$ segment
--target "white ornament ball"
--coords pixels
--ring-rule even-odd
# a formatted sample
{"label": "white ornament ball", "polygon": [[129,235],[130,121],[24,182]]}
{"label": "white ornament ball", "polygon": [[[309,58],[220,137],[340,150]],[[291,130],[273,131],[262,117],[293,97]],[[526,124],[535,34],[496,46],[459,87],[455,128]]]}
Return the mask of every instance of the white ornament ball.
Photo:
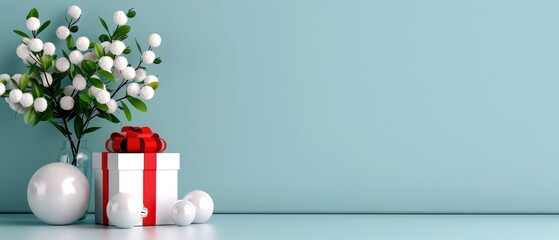
{"label": "white ornament ball", "polygon": [[173,222],[179,226],[186,226],[191,224],[195,218],[196,212],[195,206],[189,201],[185,200],[177,200],[173,205],[171,209],[171,218]]}
{"label": "white ornament ball", "polygon": [[126,57],[123,56],[119,56],[114,59],[114,66],[117,70],[121,70],[125,69],[128,65],[128,61]]}
{"label": "white ornament ball", "polygon": [[39,112],[43,112],[47,109],[48,105],[46,98],[40,97],[36,99],[35,99],[33,104],[35,111]]}
{"label": "white ornament ball", "polygon": [[0,83],[0,95],[4,94],[6,90],[6,86],[4,84]]}
{"label": "white ornament ball", "polygon": [[122,76],[125,80],[129,80],[134,79],[136,73],[134,68],[132,67],[125,67],[121,72]]}
{"label": "white ornament ball", "polygon": [[211,217],[213,213],[214,209],[214,204],[212,199],[210,195],[203,191],[199,190],[195,190],[188,193],[183,199],[191,202],[195,207],[196,211],[196,215],[192,223],[203,223],[208,221]]}
{"label": "white ornament ball", "polygon": [[31,31],[35,31],[39,29],[41,24],[39,19],[35,17],[30,17],[30,18],[26,20],[26,25],[27,29]]}
{"label": "white ornament ball", "polygon": [[97,59],[96,55],[92,52],[88,52],[84,54],[84,60],[97,61]]}
{"label": "white ornament ball", "polygon": [[[17,73],[19,74],[14,74],[11,78],[18,83],[19,83],[20,77],[21,79],[22,74]],[[17,85],[13,85],[15,84],[11,81],[8,81],[8,86],[9,84],[10,89],[17,89],[20,87]]]}
{"label": "white ornament ball", "polygon": [[10,76],[9,74],[3,73],[4,74],[0,74],[0,80],[5,80],[9,81],[11,77]]}
{"label": "white ornament ball", "polygon": [[60,99],[60,107],[64,110],[72,110],[74,106],[74,99],[72,97],[68,96],[65,96]]}
{"label": "white ornament ball", "polygon": [[81,51],[87,51],[85,50],[89,49],[90,41],[87,37],[82,36],[77,39],[75,44],[76,44],[77,49]]}
{"label": "white ornament ball", "polygon": [[81,8],[75,5],[72,5],[67,9],[67,13],[72,19],[76,20],[81,17],[82,12]]}
{"label": "white ornament ball", "polygon": [[102,104],[107,104],[111,98],[110,93],[108,91],[104,90],[99,90],[95,95],[97,102],[101,103]]}
{"label": "white ornament ball", "polygon": [[75,89],[79,91],[84,90],[87,84],[86,80],[81,74],[77,74],[72,81],[72,85],[74,88]]}
{"label": "white ornament ball", "polygon": [[105,41],[101,43],[101,45],[104,49],[104,52],[108,52],[110,51],[111,43],[112,42]]}
{"label": "white ornament ball", "polygon": [[154,82],[159,82],[158,78],[154,75],[150,75],[146,77],[144,81],[144,84],[147,85],[148,85]]}
{"label": "white ornament ball", "polygon": [[144,80],[147,76],[147,74],[145,70],[140,68],[136,70],[136,75],[134,79],[136,82],[140,82],[144,81]]}
{"label": "white ornament ball", "polygon": [[144,63],[145,62],[147,64],[152,64],[154,62],[155,58],[155,53],[153,51],[147,50],[149,51],[145,51],[142,55],[142,59]]}
{"label": "white ornament ball", "polygon": [[114,23],[117,25],[125,25],[127,23],[128,19],[128,18],[124,12],[120,10],[118,11],[116,11],[113,16]]}
{"label": "white ornament ball", "polygon": [[35,172],[28,185],[27,192],[27,201],[34,215],[47,224],[60,225],[71,224],[80,218],[86,210],[88,206],[90,189],[88,181],[84,174],[77,168],[69,164],[57,162],[45,165]]}
{"label": "white ornament ball", "polygon": [[31,53],[28,46],[27,45],[22,43],[16,49],[16,53],[18,57],[24,60],[26,60],[29,56]]}
{"label": "white ornament ball", "polygon": [[41,39],[36,38],[31,40],[30,41],[28,45],[30,51],[35,52],[41,52],[39,51],[43,50],[43,43]]}
{"label": "white ornament ball", "polygon": [[127,87],[127,94],[134,97],[138,95],[140,91],[140,87],[141,88],[139,84],[135,82],[131,82],[133,83],[129,83]]}
{"label": "white ornament ball", "polygon": [[107,102],[106,106],[107,104],[108,110],[106,112],[110,114],[111,114],[117,111],[118,106],[116,101],[112,99],[111,99]]}
{"label": "white ornament ball", "polygon": [[114,54],[114,55],[118,55],[122,54],[122,53],[126,48],[125,44],[121,41],[117,40],[112,43],[111,44],[110,48],[110,52]]}
{"label": "white ornament ball", "polygon": [[80,51],[76,50],[74,50],[68,55],[71,63],[78,65],[83,61],[83,55]]}
{"label": "white ornament ball", "polygon": [[56,49],[55,45],[51,42],[45,42],[43,46],[43,50],[44,54],[51,56],[55,54]]}
{"label": "white ornament ball", "polygon": [[33,103],[33,97],[31,93],[23,93],[21,98],[19,102],[24,108],[30,107]]}
{"label": "white ornament ball", "polygon": [[145,86],[141,88],[139,94],[141,98],[145,100],[149,100],[153,98],[154,96],[154,89],[150,86]]}
{"label": "white ornament ball", "polygon": [[47,86],[48,87],[52,84],[53,80],[53,78],[51,74],[49,73],[42,73],[41,76],[41,78],[43,86]]}
{"label": "white ornament ball", "polygon": [[12,89],[9,94],[9,100],[13,103],[19,103],[19,102],[21,99],[23,94],[22,91],[16,88],[17,89]]}
{"label": "white ornament ball", "polygon": [[161,45],[161,38],[159,34],[155,33],[153,33],[148,37],[148,41],[149,45],[153,47],[153,48],[158,47]]}
{"label": "white ornament ball", "polygon": [[64,57],[60,57],[62,58],[58,58],[55,62],[55,65],[56,69],[60,71],[60,72],[64,72],[68,70],[70,66],[70,62]]}
{"label": "white ornament ball", "polygon": [[23,37],[21,41],[26,44],[28,44],[30,40],[29,38],[25,37]]}
{"label": "white ornament ball", "polygon": [[109,218],[110,223],[119,228],[132,228],[141,221],[143,217],[147,216],[148,212],[144,207],[141,201],[137,199],[131,194],[121,192],[114,195],[108,202],[106,210],[107,217]]}
{"label": "white ornament ball", "polygon": [[104,56],[99,59],[98,63],[101,69],[105,70],[106,71],[110,71],[113,66],[113,59],[111,57],[107,56]]}
{"label": "white ornament ball", "polygon": [[59,26],[56,31],[56,35],[58,39],[63,40],[65,40],[70,34],[70,30],[65,26]]}

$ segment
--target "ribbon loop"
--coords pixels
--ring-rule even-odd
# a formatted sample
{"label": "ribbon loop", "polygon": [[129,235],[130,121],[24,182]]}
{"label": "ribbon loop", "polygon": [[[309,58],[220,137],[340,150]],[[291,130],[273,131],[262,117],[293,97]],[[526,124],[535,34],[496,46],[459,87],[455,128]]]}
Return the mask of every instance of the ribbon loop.
{"label": "ribbon loop", "polygon": [[110,152],[123,153],[159,153],[165,151],[167,147],[166,141],[162,138],[157,133],[153,133],[149,127],[125,126],[121,128],[121,132],[115,132],[111,134],[110,138],[106,141],[105,146],[106,150]]}

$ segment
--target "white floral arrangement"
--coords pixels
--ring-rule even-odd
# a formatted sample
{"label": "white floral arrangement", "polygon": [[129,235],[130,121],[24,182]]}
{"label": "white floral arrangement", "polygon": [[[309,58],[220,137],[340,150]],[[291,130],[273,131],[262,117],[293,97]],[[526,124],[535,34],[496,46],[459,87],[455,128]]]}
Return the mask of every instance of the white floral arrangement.
{"label": "white floral arrangement", "polygon": [[0,74],[0,94],[14,111],[23,115],[24,122],[33,126],[43,121],[49,122],[59,130],[70,142],[74,159],[72,163],[76,165],[76,155],[79,151],[81,139],[86,135],[101,128],[90,125],[93,118],[102,118],[114,123],[120,123],[119,119],[114,114],[121,109],[129,122],[132,117],[130,109],[124,100],[140,111],[147,112],[147,107],[143,100],[150,100],[159,86],[159,81],[157,75],[148,75],[145,65],[158,64],[162,62],[153,50],[161,45],[161,36],[155,33],[148,36],[148,49],[144,52],[136,39],[135,46],[141,55],[136,66],[132,65],[127,57],[133,50],[125,43],[131,28],[127,24],[129,19],[134,18],[137,13],[132,9],[126,11],[116,11],[112,17],[116,26],[112,32],[104,19],[99,17],[100,22],[106,33],[98,37],[99,42],[77,34],[79,29],[77,24],[82,16],[82,9],[76,5],[68,7],[65,25],[56,28],[56,35],[58,39],[65,41],[66,49],[56,53],[56,45],[51,42],[44,42],[39,35],[51,24],[50,19],[41,24],[38,11],[34,8],[29,11],[26,20],[26,27],[31,34],[18,30],[13,31],[22,37],[21,44],[16,48],[16,53],[29,70],[25,73],[9,74]]}

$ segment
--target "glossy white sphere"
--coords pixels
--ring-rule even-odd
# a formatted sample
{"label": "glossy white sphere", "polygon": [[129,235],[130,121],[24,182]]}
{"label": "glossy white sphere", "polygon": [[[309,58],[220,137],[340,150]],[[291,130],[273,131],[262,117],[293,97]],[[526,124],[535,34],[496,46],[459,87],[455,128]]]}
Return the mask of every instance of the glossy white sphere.
{"label": "glossy white sphere", "polygon": [[179,226],[185,226],[190,225],[193,221],[195,217],[196,211],[195,207],[190,201],[184,200],[177,200],[173,205],[171,211],[171,217],[173,222]]}
{"label": "glossy white sphere", "polygon": [[45,165],[35,172],[28,185],[27,194],[28,203],[33,213],[37,218],[46,223],[56,225],[60,225],[71,224],[80,218],[84,213],[88,207],[90,190],[88,181],[85,175],[77,168],[72,165],[64,163],[57,162]]}
{"label": "glossy white sphere", "polygon": [[107,205],[106,212],[108,217],[111,224],[119,228],[132,228],[142,220],[147,214],[143,214],[144,207],[142,203],[132,195],[127,193],[118,193],[109,200]]}
{"label": "glossy white sphere", "polygon": [[214,204],[211,196],[207,193],[201,190],[195,190],[188,193],[183,199],[189,201],[194,205],[196,214],[193,223],[203,223],[209,220],[213,214],[214,208]]}

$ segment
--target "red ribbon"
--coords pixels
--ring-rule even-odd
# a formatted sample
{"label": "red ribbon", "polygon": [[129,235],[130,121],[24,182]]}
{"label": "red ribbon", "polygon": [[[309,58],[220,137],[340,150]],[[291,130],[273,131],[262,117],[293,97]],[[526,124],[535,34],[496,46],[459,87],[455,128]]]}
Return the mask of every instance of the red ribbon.
{"label": "red ribbon", "polygon": [[115,132],[111,134],[110,138],[106,141],[105,146],[108,152],[126,153],[156,153],[165,151],[167,147],[166,141],[160,137],[157,133],[153,133],[149,127],[141,127],[125,126],[121,128],[121,132]]}

